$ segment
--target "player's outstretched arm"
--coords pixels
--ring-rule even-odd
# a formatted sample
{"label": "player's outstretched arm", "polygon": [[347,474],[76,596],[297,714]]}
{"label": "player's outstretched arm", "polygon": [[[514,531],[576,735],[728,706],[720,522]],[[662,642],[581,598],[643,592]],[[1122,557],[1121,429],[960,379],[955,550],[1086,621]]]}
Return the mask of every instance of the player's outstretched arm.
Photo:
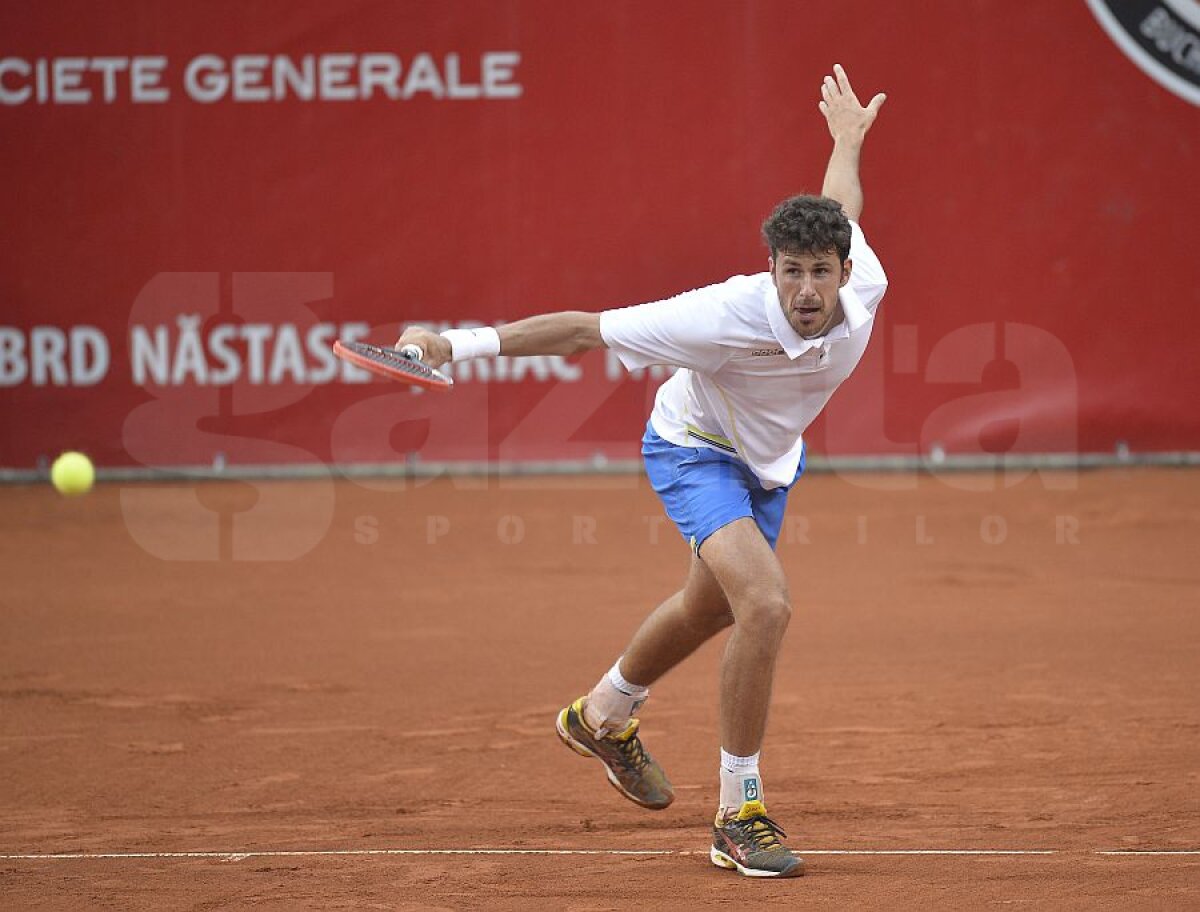
{"label": "player's outstretched arm", "polygon": [[[438,334],[422,327],[407,327],[395,345],[396,349],[411,344],[419,345],[424,353],[424,362],[436,368],[449,361],[501,353],[512,356],[533,355],[572,355],[605,346],[599,330],[599,314],[583,312],[559,312],[521,319],[493,330],[489,328],[478,330],[453,330],[446,334]],[[477,345],[479,354],[472,355]]]}
{"label": "player's outstretched arm", "polygon": [[858,221],[865,203],[859,176],[859,160],[864,140],[886,98],[884,94],[876,94],[864,108],[859,101],[842,66],[835,63],[834,75],[825,77],[821,88],[822,98],[819,107],[827,122],[834,144],[823,182],[822,195],[840,202],[848,218]]}

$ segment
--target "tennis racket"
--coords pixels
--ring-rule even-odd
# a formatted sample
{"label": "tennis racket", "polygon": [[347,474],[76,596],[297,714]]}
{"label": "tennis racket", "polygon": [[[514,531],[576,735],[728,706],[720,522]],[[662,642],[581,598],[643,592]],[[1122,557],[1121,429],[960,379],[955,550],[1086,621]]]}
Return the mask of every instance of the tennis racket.
{"label": "tennis racket", "polygon": [[334,353],[339,357],[356,366],[386,378],[431,390],[446,391],[454,384],[451,377],[423,363],[423,352],[419,346],[409,344],[398,350],[356,341],[346,341],[336,340],[333,346]]}

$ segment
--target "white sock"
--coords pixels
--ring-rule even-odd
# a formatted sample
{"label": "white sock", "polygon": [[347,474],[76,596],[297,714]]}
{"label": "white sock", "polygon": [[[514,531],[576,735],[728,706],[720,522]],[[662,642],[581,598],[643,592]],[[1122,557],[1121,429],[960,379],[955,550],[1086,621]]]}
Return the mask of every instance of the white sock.
{"label": "white sock", "polygon": [[584,721],[599,734],[625,731],[633,714],[645,701],[649,694],[649,687],[629,683],[619,671],[620,659],[600,680],[586,698],[584,708]]}
{"label": "white sock", "polygon": [[763,788],[761,776],[758,769],[760,752],[747,756],[738,756],[730,754],[722,748],[720,775],[721,788],[720,805],[720,816],[735,814],[746,801],[763,801]]}

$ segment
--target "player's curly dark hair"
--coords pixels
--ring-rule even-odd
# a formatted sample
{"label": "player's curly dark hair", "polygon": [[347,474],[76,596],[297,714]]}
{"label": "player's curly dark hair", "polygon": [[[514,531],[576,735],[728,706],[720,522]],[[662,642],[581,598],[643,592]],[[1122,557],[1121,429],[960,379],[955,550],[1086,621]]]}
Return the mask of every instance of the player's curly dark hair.
{"label": "player's curly dark hair", "polygon": [[835,250],[841,263],[849,257],[851,229],[840,203],[825,197],[800,195],[789,198],[778,204],[762,225],[762,234],[774,259],[779,252],[821,254]]}

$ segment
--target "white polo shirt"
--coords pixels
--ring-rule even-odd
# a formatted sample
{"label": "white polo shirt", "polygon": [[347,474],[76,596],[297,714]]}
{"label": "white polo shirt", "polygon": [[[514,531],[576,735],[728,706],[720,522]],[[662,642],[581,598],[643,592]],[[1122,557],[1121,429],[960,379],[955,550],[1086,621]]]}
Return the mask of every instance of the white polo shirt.
{"label": "white polo shirt", "polygon": [[628,370],[663,363],[681,368],[659,388],[650,422],[661,438],[680,446],[703,446],[729,453],[744,461],[767,489],[792,483],[803,451],[803,433],[857,365],[869,341],[875,311],[888,285],[884,270],[856,223],[851,222],[851,278],[839,292],[844,319],[824,336],[806,340],[794,331],[784,315],[770,273],[739,276],[665,300],[602,312],[600,316],[600,335]]}

